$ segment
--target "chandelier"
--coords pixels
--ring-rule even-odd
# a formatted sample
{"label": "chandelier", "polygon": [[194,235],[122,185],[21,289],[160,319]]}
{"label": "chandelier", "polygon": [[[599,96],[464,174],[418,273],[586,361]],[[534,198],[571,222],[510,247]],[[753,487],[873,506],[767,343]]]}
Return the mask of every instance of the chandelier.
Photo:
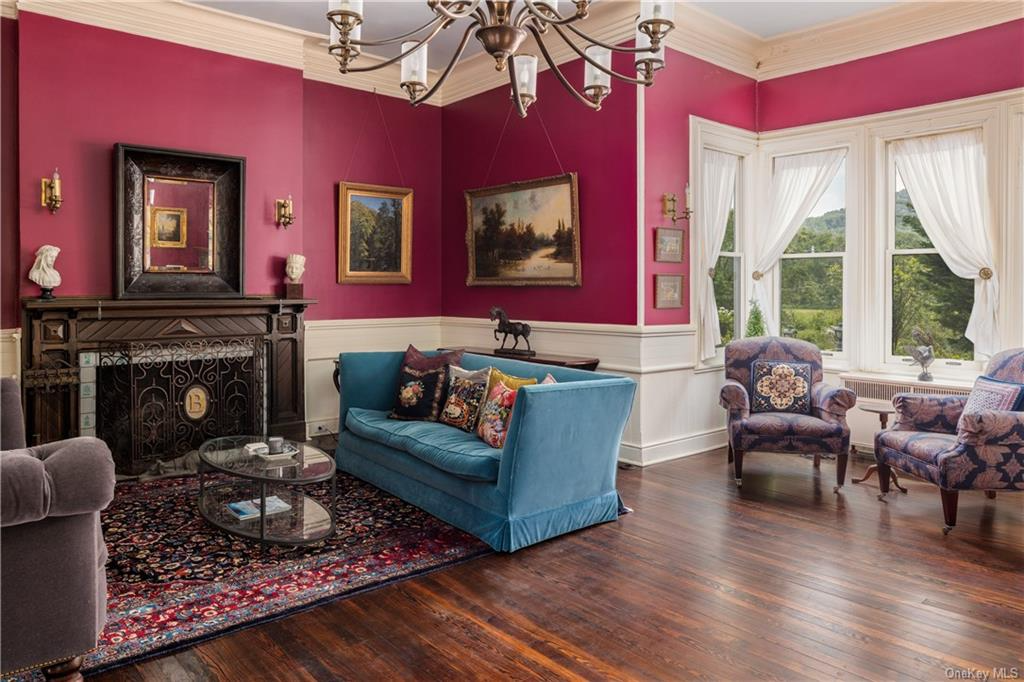
{"label": "chandelier", "polygon": [[[522,0],[522,5],[516,0],[425,0],[435,17],[420,27],[392,38],[371,41],[360,39],[365,10],[363,0],[329,0],[330,45],[327,50],[337,59],[342,74],[368,72],[401,62],[400,85],[414,106],[429,100],[444,84],[459,61],[471,37],[475,37],[495,62],[497,71],[509,71],[512,99],[520,116],[525,117],[527,108],[536,100],[538,56],[518,51],[530,35],[558,81],[583,104],[597,110],[611,91],[612,78],[628,83],[651,86],[655,72],[665,66],[663,38],[673,29],[673,0],[641,0],[634,47],[619,47],[590,37],[577,26],[588,17],[590,0],[573,0],[574,10],[564,14],[559,9],[559,0]],[[469,20],[454,54],[434,84],[429,85],[427,63],[428,43],[442,31],[462,19]],[[586,63],[582,90],[577,90],[557,66],[544,42],[554,32]],[[393,58],[363,66],[351,66],[365,48],[378,47],[401,43],[400,53]],[[635,54],[636,78],[612,70],[612,52]],[[585,42],[584,48],[577,45],[573,36]]]}

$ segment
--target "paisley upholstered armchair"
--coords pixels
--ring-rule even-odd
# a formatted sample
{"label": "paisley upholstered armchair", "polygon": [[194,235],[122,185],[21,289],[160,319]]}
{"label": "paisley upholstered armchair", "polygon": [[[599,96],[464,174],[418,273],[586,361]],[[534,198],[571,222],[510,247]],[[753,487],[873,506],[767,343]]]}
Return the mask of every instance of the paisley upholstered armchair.
{"label": "paisley upholstered armchair", "polygon": [[815,467],[823,454],[834,454],[837,460],[837,479],[835,493],[844,485],[850,442],[850,433],[845,414],[856,404],[856,396],[850,389],[833,387],[824,383],[820,350],[813,344],[800,340],[776,337],[754,337],[730,342],[725,349],[725,365],[726,381],[720,392],[720,403],[728,412],[729,461],[733,463],[736,485],[741,486],[744,454],[751,451],[764,451],[815,455]]}
{"label": "paisley upholstered armchair", "polygon": [[[956,524],[959,491],[965,490],[985,491],[991,498],[998,491],[1024,491],[1024,412],[999,409],[964,410],[969,397],[913,394],[899,394],[892,400],[898,417],[893,429],[875,434],[875,453],[880,479],[880,500],[888,492],[890,467],[895,467],[939,486],[945,520],[944,533],[948,533]],[[1003,382],[1024,384],[1024,347],[999,353],[990,360],[985,376]]]}

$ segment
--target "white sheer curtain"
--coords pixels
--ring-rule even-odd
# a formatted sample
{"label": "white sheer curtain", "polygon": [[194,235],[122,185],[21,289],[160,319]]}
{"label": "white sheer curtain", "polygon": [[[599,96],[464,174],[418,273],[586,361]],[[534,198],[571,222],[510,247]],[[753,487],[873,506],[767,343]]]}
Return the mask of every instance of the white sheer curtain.
{"label": "white sheer curtain", "polygon": [[834,178],[846,155],[846,149],[834,149],[817,152],[776,157],[769,195],[769,211],[767,221],[760,226],[758,255],[754,264],[752,296],[762,311],[768,333],[773,336],[779,334],[779,321],[776,316],[763,281],[775,266],[801,225]]}
{"label": "white sheer curtain", "polygon": [[988,199],[986,163],[981,129],[897,140],[892,145],[895,162],[926,233],[951,271],[958,277],[975,280],[975,303],[964,335],[974,343],[976,353],[991,356],[999,350],[997,321],[998,279],[994,270],[993,250],[990,235],[990,211]]}
{"label": "white sheer curtain", "polygon": [[701,172],[699,201],[696,214],[697,238],[696,242],[698,273],[707,272],[708,276],[699,304],[699,314],[701,334],[700,341],[701,360],[705,360],[715,356],[717,346],[722,342],[712,275],[720,253],[728,221],[729,213],[734,196],[738,162],[737,155],[704,149]]}

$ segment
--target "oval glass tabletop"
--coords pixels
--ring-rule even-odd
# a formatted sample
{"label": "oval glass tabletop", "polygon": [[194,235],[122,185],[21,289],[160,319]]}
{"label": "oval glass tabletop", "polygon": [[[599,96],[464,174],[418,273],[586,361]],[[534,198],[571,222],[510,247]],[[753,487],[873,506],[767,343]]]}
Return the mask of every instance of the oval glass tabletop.
{"label": "oval glass tabletop", "polygon": [[244,445],[251,443],[265,443],[267,439],[257,436],[231,436],[212,439],[203,443],[199,450],[200,459],[204,464],[217,471],[253,480],[286,483],[312,483],[329,479],[334,475],[336,467],[333,457],[311,445],[285,440],[285,448],[294,448],[295,455],[282,459],[267,459],[245,452]]}
{"label": "oval glass tabletop", "polygon": [[262,484],[236,480],[225,484],[207,486],[199,498],[199,511],[204,518],[215,526],[232,534],[270,544],[302,545],[314,543],[334,534],[335,524],[333,516],[327,508],[298,489],[285,485],[266,485],[264,492],[268,501],[268,508],[264,519],[256,512],[240,516],[232,507],[238,508],[238,504],[247,500],[254,504],[259,502],[260,494],[256,491]]}

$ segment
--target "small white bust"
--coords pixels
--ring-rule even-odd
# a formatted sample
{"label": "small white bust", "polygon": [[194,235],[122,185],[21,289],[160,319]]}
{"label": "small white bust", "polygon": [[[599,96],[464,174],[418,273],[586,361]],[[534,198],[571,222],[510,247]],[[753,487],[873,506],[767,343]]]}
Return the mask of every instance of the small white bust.
{"label": "small white bust", "polygon": [[28,275],[28,279],[45,289],[52,289],[61,285],[61,275],[54,267],[55,261],[60,252],[58,247],[51,245],[43,245],[37,250],[35,261]]}
{"label": "small white bust", "polygon": [[285,271],[289,281],[292,283],[299,283],[305,268],[306,256],[299,254],[289,254],[286,259],[286,266]]}

